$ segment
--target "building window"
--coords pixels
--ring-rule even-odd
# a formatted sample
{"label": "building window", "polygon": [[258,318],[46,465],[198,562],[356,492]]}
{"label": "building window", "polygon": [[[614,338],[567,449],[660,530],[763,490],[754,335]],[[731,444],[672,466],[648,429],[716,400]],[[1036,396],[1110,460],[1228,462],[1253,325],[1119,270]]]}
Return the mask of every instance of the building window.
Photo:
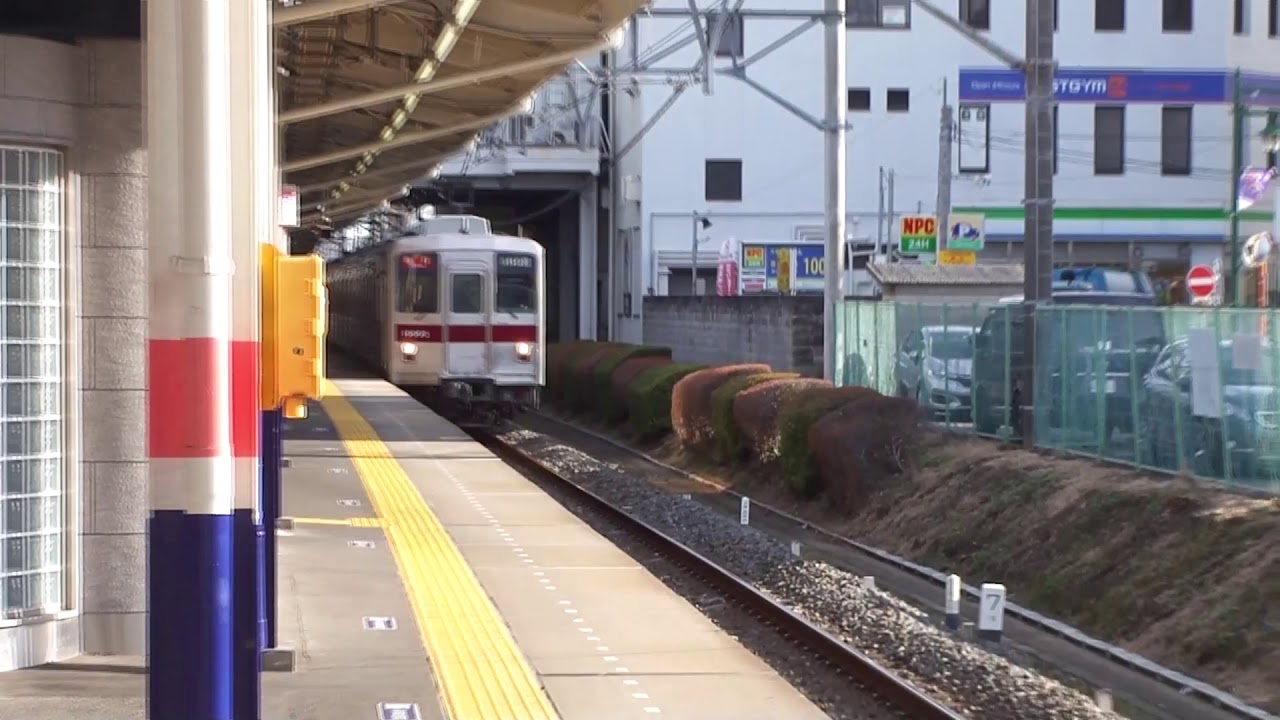
{"label": "building window", "polygon": [[4,240],[0,255],[4,281],[0,288],[0,395],[0,463],[0,545],[0,620],[14,620],[56,612],[64,608],[65,530],[64,462],[63,259],[65,197],[62,154],[54,150],[0,146],[0,233]]}
{"label": "building window", "polygon": [[1162,109],[1161,142],[1161,174],[1166,175],[1174,175],[1183,176],[1191,174],[1192,156],[1192,108],[1188,106],[1167,106]]}
{"label": "building window", "polygon": [[1275,38],[1280,32],[1280,0],[1268,0],[1268,37]]}
{"label": "building window", "polygon": [[899,88],[887,89],[886,100],[886,107],[889,112],[908,112],[910,108],[910,97],[908,89]]}
{"label": "building window", "polygon": [[957,137],[959,172],[963,174],[987,174],[990,170],[989,146],[990,142],[990,104],[961,104],[958,109]]}
{"label": "building window", "polygon": [[910,29],[910,16],[911,0],[845,0],[846,27],[863,28]]}
{"label": "building window", "polygon": [[1095,110],[1094,145],[1094,175],[1122,175],[1125,169],[1125,106],[1096,106]]}
{"label": "building window", "polygon": [[975,29],[989,30],[991,21],[990,12],[990,0],[960,0],[959,7],[959,18],[961,22]]}
{"label": "building window", "polygon": [[1095,0],[1095,31],[1125,31],[1125,20],[1126,4],[1125,0]]}
{"label": "building window", "polygon": [[1193,25],[1193,17],[1192,0],[1163,0],[1163,17],[1162,28],[1164,32],[1191,32]]}
{"label": "building window", "polygon": [[[744,49],[744,34],[743,17],[736,13],[731,13],[725,18],[723,28],[718,42],[713,50],[715,57],[741,58],[745,56]],[[704,27],[709,43],[713,34],[721,13],[712,12],[706,14]]]}
{"label": "building window", "polygon": [[847,109],[850,111],[869,111],[871,104],[871,92],[869,88],[849,88],[847,92]]}
{"label": "building window", "polygon": [[1059,4],[1058,0],[1054,0],[1053,5],[1053,27],[1055,33],[1059,30]]}
{"label": "building window", "polygon": [[705,163],[704,175],[705,185],[705,201],[742,201],[742,161],[738,159],[707,159]]}
{"label": "building window", "polygon": [[1248,33],[1248,5],[1247,0],[1234,0],[1233,21],[1233,32],[1237,35],[1244,35]]}

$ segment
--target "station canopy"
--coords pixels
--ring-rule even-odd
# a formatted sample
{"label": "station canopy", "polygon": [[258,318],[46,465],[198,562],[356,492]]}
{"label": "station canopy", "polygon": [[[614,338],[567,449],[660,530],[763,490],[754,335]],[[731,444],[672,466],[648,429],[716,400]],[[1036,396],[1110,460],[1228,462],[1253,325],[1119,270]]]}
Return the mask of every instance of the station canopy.
{"label": "station canopy", "polygon": [[484,129],[527,108],[536,89],[579,59],[608,50],[619,38],[628,17],[647,4],[647,0],[300,0],[275,10],[282,163],[286,183],[299,187],[303,227],[340,225],[378,207],[412,181],[432,174],[448,157],[468,149]]}

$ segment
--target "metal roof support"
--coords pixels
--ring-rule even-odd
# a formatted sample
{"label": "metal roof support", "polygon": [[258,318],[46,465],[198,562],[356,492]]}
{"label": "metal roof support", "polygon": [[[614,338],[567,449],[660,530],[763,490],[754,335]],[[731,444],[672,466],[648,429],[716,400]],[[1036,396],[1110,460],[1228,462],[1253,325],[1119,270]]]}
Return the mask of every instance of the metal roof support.
{"label": "metal roof support", "polygon": [[384,176],[430,166],[431,165],[446,160],[450,154],[441,154],[383,168],[377,168],[361,175],[345,174],[327,181],[319,182],[300,187],[298,192],[302,195],[329,189],[345,182],[355,187],[362,185],[366,180],[379,178]]}
{"label": "metal roof support", "polygon": [[359,157],[369,153],[375,153],[430,141],[465,132],[479,130],[494,124],[515,113],[525,104],[523,100],[518,105],[494,114],[480,117],[474,120],[430,130],[402,134],[389,141],[375,141],[283,163],[282,170],[287,173],[321,166]]}
{"label": "metal roof support", "polygon": [[577,48],[535,58],[497,65],[491,67],[424,82],[405,84],[363,94],[281,112],[278,117],[279,124],[284,125],[336,114],[347,111],[402,99],[407,96],[428,94],[461,88],[504,77],[557,67],[571,63],[581,56],[609,48],[614,41],[611,37]]}
{"label": "metal roof support", "polygon": [[276,8],[272,16],[272,24],[277,28],[285,27],[311,21],[375,8],[386,5],[402,2],[404,0],[311,0],[311,1],[290,6]]}

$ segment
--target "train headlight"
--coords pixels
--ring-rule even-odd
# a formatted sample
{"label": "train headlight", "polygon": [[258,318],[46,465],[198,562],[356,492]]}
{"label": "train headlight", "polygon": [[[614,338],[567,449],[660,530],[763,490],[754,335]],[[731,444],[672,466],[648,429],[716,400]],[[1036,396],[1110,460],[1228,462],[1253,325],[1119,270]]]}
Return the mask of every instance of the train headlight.
{"label": "train headlight", "polygon": [[531,360],[533,349],[532,345],[527,342],[518,342],[515,346],[515,350],[517,358],[520,361],[527,362]]}
{"label": "train headlight", "polygon": [[406,360],[411,360],[416,357],[418,351],[418,347],[416,344],[408,342],[402,342],[400,345],[400,349],[403,356]]}

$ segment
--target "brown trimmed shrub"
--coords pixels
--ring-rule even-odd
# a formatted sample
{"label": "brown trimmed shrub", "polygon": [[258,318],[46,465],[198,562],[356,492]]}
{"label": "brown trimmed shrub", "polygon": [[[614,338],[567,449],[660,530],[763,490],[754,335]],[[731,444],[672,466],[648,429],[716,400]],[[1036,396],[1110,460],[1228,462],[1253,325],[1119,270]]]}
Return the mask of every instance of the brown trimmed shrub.
{"label": "brown trimmed shrub", "polygon": [[614,372],[625,362],[633,358],[648,357],[660,357],[671,358],[671,349],[667,347],[642,345],[627,345],[603,359],[595,366],[591,380],[593,390],[596,398],[603,398],[611,391],[611,382]]}
{"label": "brown trimmed shrub", "polygon": [[637,376],[631,386],[628,399],[629,422],[641,440],[654,439],[671,431],[671,388],[683,377],[706,366],[686,363],[672,363],[649,368]]}
{"label": "brown trimmed shrub", "polygon": [[677,438],[683,446],[690,448],[697,447],[711,440],[713,436],[712,415],[712,396],[716,389],[729,380],[740,376],[757,375],[771,372],[772,368],[766,364],[741,364],[712,367],[686,375],[673,387],[671,405],[671,423]]}
{"label": "brown trimmed shrub", "polygon": [[609,391],[600,396],[602,417],[609,423],[617,423],[626,419],[628,411],[629,395],[632,385],[640,374],[652,368],[672,364],[671,358],[663,356],[641,356],[628,359],[621,363],[611,376]]}
{"label": "brown trimmed shrub", "polygon": [[549,355],[547,365],[547,395],[552,402],[561,404],[565,402],[565,389],[569,382],[569,375],[573,366],[584,356],[596,352],[604,343],[593,341],[577,341],[560,344],[553,357]]}
{"label": "brown trimmed shrub", "polygon": [[567,409],[578,412],[589,409],[592,398],[592,381],[596,366],[612,355],[629,347],[620,343],[598,343],[593,351],[577,356],[564,375],[564,386],[562,395]]}
{"label": "brown trimmed shrub", "polygon": [[907,469],[911,446],[920,438],[923,413],[912,399],[877,395],[844,405],[821,418],[809,428],[808,445],[813,456],[823,490],[833,506],[843,511],[854,511],[876,487]]}
{"label": "brown trimmed shrub", "polygon": [[852,386],[848,387],[814,387],[801,390],[783,404],[778,418],[779,438],[778,452],[782,462],[782,474],[791,490],[804,497],[814,497],[821,491],[821,485],[813,455],[809,447],[808,438],[810,427],[829,413],[848,405],[879,395],[874,389]]}
{"label": "brown trimmed shrub", "polygon": [[752,459],[764,463],[776,459],[778,453],[779,437],[778,421],[782,407],[790,398],[810,388],[832,388],[828,381],[809,378],[798,378],[764,383],[757,385],[739,393],[733,402],[733,416],[735,424],[743,434]]}
{"label": "brown trimmed shrub", "polygon": [[736,462],[742,458],[745,446],[745,438],[735,422],[733,412],[734,399],[742,392],[762,383],[800,378],[798,373],[764,373],[755,375],[740,376],[729,379],[712,393],[712,426],[716,460],[722,462]]}

